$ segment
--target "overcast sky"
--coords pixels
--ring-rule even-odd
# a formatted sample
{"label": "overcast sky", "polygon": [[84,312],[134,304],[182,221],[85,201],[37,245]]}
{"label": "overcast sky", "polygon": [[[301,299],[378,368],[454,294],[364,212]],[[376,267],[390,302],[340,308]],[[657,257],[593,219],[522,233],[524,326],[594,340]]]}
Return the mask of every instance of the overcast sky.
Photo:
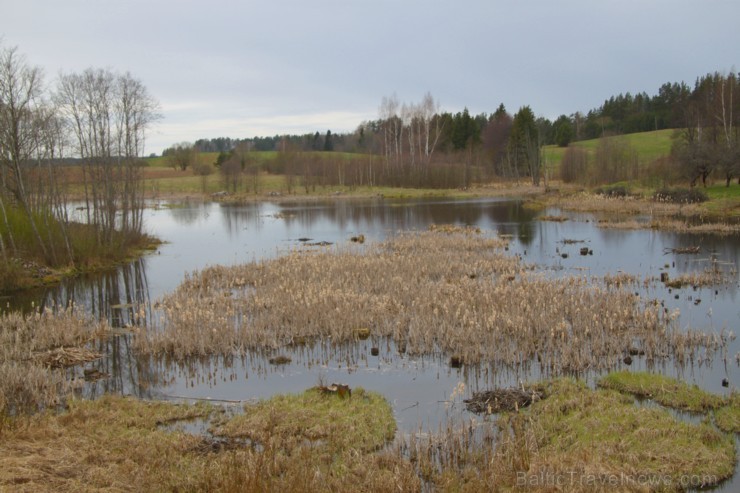
{"label": "overcast sky", "polygon": [[381,97],[396,95],[401,102],[419,102],[428,90],[446,111],[493,112],[501,102],[513,114],[523,105],[530,105],[535,114],[550,118],[598,107],[607,97],[626,92],[655,94],[663,82],[694,82],[696,77],[713,71],[728,72],[740,68],[740,0],[444,0],[275,0],[265,1],[115,0],[0,0],[0,33],[4,46],[17,46],[31,64],[44,68],[45,80],[52,87],[59,72],[78,72],[90,67],[132,72],[161,104],[163,119],[149,132],[147,152],[159,152],[173,143],[207,137],[253,137],[286,133],[343,132],[354,130],[361,121],[377,118]]}

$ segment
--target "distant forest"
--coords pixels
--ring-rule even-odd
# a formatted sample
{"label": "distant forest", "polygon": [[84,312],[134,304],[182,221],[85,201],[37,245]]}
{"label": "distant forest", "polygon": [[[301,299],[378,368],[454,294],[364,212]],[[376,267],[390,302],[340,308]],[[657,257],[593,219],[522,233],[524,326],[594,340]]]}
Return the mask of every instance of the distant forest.
{"label": "distant forest", "polygon": [[[585,113],[578,111],[569,115],[562,115],[553,121],[540,117],[535,119],[541,144],[567,146],[569,142],[609,136],[657,130],[709,126],[719,119],[723,104],[720,100],[723,93],[732,100],[725,101],[726,111],[733,111],[735,121],[740,117],[739,74],[724,75],[716,72],[696,79],[693,87],[684,82],[664,83],[652,97],[645,92],[635,94],[627,93],[611,96],[600,106]],[[353,133],[332,134],[330,130],[300,135],[282,135],[241,138],[222,137],[196,140],[193,145],[201,152],[229,152],[241,145],[247,145],[250,149],[260,151],[274,151],[286,146],[298,151],[327,150],[346,152],[372,152],[380,150],[379,136],[387,119],[384,114],[377,120],[362,122]],[[495,112],[471,115],[467,109],[453,114],[449,112],[435,113],[436,124],[441,130],[436,147],[441,152],[465,149],[469,145],[496,148],[496,132],[506,131],[507,123],[514,120],[502,103]],[[403,114],[408,105],[396,103],[400,114],[390,116],[405,119]],[[393,106],[394,101],[388,98],[385,102]],[[172,151],[168,148],[162,155]]]}
{"label": "distant forest", "polygon": [[[282,135],[236,139],[225,137],[177,144],[163,152],[176,165],[185,170],[191,152],[218,152],[216,164],[224,173],[223,163],[232,162],[235,172],[246,170],[250,151],[277,151],[293,157],[267,171],[301,174],[304,183],[385,184],[396,186],[461,187],[495,178],[530,180],[535,185],[555,172],[564,180],[589,185],[640,179],[658,179],[665,182],[686,181],[693,187],[700,181],[706,186],[708,177],[717,176],[728,184],[740,175],[740,148],[738,136],[740,113],[740,77],[734,73],[727,75],[716,72],[698,78],[693,87],[683,83],[664,83],[655,95],[626,93],[610,97],[601,106],[586,113],[577,112],[551,120],[537,116],[529,106],[524,106],[512,115],[502,103],[493,113],[470,114],[467,108],[455,113],[441,112],[437,101],[428,92],[419,103],[400,102],[395,96],[382,98],[377,119],[363,122],[351,133],[337,134],[330,130],[299,135]],[[595,156],[569,144],[576,141],[665,129],[680,129],[671,149],[670,162],[641,163],[636,152],[622,141],[600,144]],[[294,155],[309,151],[330,151],[356,154],[376,159],[364,165],[356,163],[339,166],[313,163],[305,157],[299,159]],[[546,160],[542,149],[546,144],[567,148],[557,171]]]}

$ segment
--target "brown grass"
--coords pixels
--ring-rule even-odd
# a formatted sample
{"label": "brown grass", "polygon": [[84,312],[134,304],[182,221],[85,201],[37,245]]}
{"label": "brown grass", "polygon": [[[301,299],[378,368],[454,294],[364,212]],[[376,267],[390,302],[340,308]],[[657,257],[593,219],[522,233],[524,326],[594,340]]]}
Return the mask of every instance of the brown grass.
{"label": "brown grass", "polygon": [[94,339],[107,336],[109,329],[105,323],[97,322],[83,316],[74,307],[54,313],[51,309],[24,315],[15,312],[0,315],[0,415],[30,412],[59,404],[75,386],[68,379],[64,368],[96,359],[100,355],[86,347]]}
{"label": "brown grass", "polygon": [[686,221],[675,220],[666,218],[658,218],[647,221],[643,221],[635,219],[617,220],[602,220],[598,222],[598,227],[605,229],[618,229],[631,230],[650,229],[683,233],[702,234],[732,235],[740,233],[740,224],[731,224],[718,222],[702,223],[693,223]]}
{"label": "brown grass", "polygon": [[672,216],[699,217],[706,214],[704,208],[695,204],[675,204],[663,202],[658,202],[648,199],[638,198],[633,196],[621,197],[609,197],[604,195],[583,192],[559,196],[553,196],[550,200],[551,204],[572,211],[608,213],[626,215],[638,215],[647,214],[657,216]]}
{"label": "brown grass", "polygon": [[[0,490],[31,492],[127,491],[136,492],[185,491],[257,492],[268,491],[304,492],[323,491],[419,491],[419,481],[408,462],[386,452],[372,452],[353,446],[366,436],[360,425],[366,423],[373,428],[373,419],[394,423],[389,408],[378,395],[358,392],[357,398],[345,401],[332,397],[294,396],[288,408],[285,396],[246,407],[243,414],[229,418],[208,405],[179,405],[161,402],[145,402],[130,398],[106,396],[96,401],[72,401],[68,411],[57,415],[50,413],[18,420],[4,432],[0,445]],[[216,416],[223,429],[240,430],[240,422],[257,426],[248,430],[255,441],[218,442],[205,437],[171,429],[162,425],[192,418],[208,419]],[[387,427],[364,443],[374,449],[388,438]],[[328,410],[343,414],[342,421],[333,428]]]}
{"label": "brown grass", "polygon": [[710,335],[678,330],[660,306],[644,304],[626,287],[612,280],[607,282],[575,277],[555,279],[533,273],[515,259],[501,253],[505,241],[480,235],[424,233],[402,234],[384,243],[358,248],[337,248],[318,252],[296,251],[281,258],[231,267],[212,267],[188,277],[176,291],[162,300],[161,329],[145,331],[137,338],[137,348],[145,354],[164,355],[180,360],[207,355],[228,355],[254,349],[278,349],[295,341],[330,339],[336,345],[355,340],[357,328],[368,328],[372,338],[391,338],[412,354],[454,354],[467,364],[487,363],[515,368],[536,360],[547,374],[611,368],[619,364],[623,352],[637,343],[650,361],[675,356],[677,363],[687,362],[704,349],[710,356],[720,343]]}

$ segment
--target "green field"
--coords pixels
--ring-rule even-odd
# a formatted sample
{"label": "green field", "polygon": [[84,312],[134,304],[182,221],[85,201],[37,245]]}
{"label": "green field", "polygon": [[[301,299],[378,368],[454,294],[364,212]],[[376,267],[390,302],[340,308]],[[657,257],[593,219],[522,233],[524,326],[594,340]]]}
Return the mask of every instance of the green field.
{"label": "green field", "polygon": [[[610,137],[606,139],[621,139],[637,152],[639,160],[643,164],[649,163],[659,158],[669,156],[674,136],[676,129],[661,130]],[[549,166],[553,166],[557,169],[567,148],[550,145],[544,147],[544,156]],[[594,156],[600,139],[592,139],[570,143],[571,146],[586,149],[590,156]]]}

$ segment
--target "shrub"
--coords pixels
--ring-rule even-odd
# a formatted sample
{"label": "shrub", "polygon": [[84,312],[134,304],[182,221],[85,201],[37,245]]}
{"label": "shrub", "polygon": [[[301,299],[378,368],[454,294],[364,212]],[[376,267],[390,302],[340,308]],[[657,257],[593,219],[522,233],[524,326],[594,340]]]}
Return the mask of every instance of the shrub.
{"label": "shrub", "polygon": [[682,204],[689,203],[699,203],[707,201],[708,199],[707,195],[702,191],[693,187],[692,189],[663,189],[656,191],[653,196],[653,200],[663,202]]}
{"label": "shrub", "polygon": [[599,188],[595,190],[596,194],[611,198],[623,198],[629,196],[629,191],[625,186],[621,185],[616,186]]}

